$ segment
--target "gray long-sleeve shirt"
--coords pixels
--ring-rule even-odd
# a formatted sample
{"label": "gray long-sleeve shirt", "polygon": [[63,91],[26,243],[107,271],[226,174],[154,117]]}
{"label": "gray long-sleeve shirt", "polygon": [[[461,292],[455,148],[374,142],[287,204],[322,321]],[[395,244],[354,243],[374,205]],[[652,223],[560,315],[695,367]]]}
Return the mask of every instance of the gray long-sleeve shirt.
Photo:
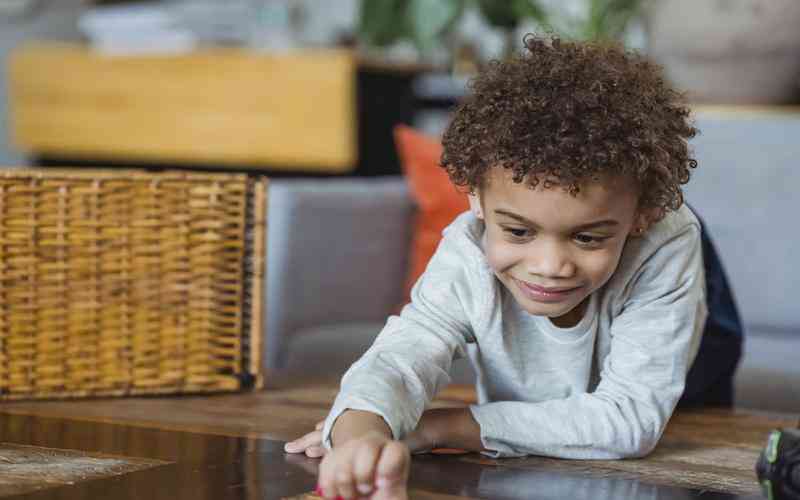
{"label": "gray long-sleeve shirt", "polygon": [[489,456],[508,457],[532,454],[566,458],[605,459],[647,455],[656,445],[683,391],[686,374],[697,352],[707,313],[699,222],[686,205],[665,217],[641,237],[627,240],[619,265],[608,283],[592,294],[584,318],[572,328],[557,328],[547,317],[531,315],[522,309],[491,271],[482,248],[483,223],[468,212],[459,216],[447,229],[434,257],[413,289],[410,302],[398,316],[392,316],[371,347],[343,376],[340,391],[323,427],[323,443],[330,448],[330,431],[337,417],[346,409],[366,410],[382,416],[398,440],[414,429],[427,405],[448,382],[452,359],[468,356],[477,375],[478,404],[469,407],[480,428],[482,442]]}

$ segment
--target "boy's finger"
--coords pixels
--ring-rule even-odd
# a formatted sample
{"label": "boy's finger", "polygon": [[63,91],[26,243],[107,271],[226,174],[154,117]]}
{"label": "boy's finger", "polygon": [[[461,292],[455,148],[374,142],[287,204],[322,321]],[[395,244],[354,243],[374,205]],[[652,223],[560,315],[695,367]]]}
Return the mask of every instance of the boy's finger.
{"label": "boy's finger", "polygon": [[400,441],[392,441],[385,446],[377,464],[375,481],[376,491],[372,498],[375,500],[405,500],[408,498],[407,489],[407,483],[410,466],[410,453],[408,447]]}
{"label": "boy's finger", "polygon": [[394,445],[387,453],[385,462],[382,454],[378,468],[380,472],[377,473],[375,482],[376,490],[370,500],[408,500],[408,489],[407,485],[410,466],[410,454],[407,446],[398,446]]}
{"label": "boy's finger", "polygon": [[375,488],[374,482],[377,462],[381,452],[381,448],[376,446],[362,446],[354,457],[353,462],[353,472],[358,493],[363,496],[369,495]]}
{"label": "boy's finger", "polygon": [[325,447],[319,446],[309,446],[305,451],[306,455],[311,458],[319,458],[325,455],[327,451]]}
{"label": "boy's finger", "polygon": [[334,478],[338,453],[327,453],[322,460],[318,472],[318,479],[317,483],[322,496],[327,499],[330,498],[335,498],[337,495],[337,490]]}
{"label": "boy's finger", "polygon": [[286,443],[284,447],[285,452],[296,453],[305,451],[308,447],[321,445],[322,434],[321,431],[313,431],[293,441]]}
{"label": "boy's finger", "polygon": [[408,447],[400,441],[391,441],[385,445],[379,458],[376,469],[376,483],[380,488],[380,483],[386,483],[398,480],[405,482],[407,478],[410,465],[410,453]]}
{"label": "boy's finger", "polygon": [[333,479],[335,483],[335,496],[347,499],[355,498],[357,496],[353,472],[352,470],[354,454],[352,450],[348,450],[348,452],[337,461],[336,468],[333,474]]}
{"label": "boy's finger", "polygon": [[388,483],[382,483],[376,490],[374,494],[370,496],[370,500],[408,500],[408,495],[407,482],[404,480],[399,480]]}
{"label": "boy's finger", "polygon": [[315,430],[320,431],[323,429],[325,421],[324,420],[319,422],[315,425]]}

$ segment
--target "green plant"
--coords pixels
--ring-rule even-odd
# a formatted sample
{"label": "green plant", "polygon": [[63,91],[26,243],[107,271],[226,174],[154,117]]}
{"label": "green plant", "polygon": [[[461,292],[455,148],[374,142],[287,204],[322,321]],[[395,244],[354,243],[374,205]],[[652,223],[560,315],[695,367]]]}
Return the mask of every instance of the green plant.
{"label": "green plant", "polygon": [[539,0],[361,0],[358,27],[359,37],[369,45],[382,47],[401,40],[411,40],[423,53],[442,41],[454,28],[467,8],[475,6],[490,26],[503,30],[507,36],[507,52],[513,45],[514,32],[522,22],[530,20],[561,36],[579,39],[619,39],[630,21],[639,14],[643,5],[647,0],[586,0],[586,16],[571,16],[551,5],[546,6]]}
{"label": "green plant", "polygon": [[585,18],[571,19],[566,19],[561,28],[563,34],[572,38],[588,40],[595,39],[608,39],[619,40],[630,22],[639,15],[648,0],[588,0],[588,11]]}
{"label": "green plant", "polygon": [[461,16],[464,6],[464,0],[362,0],[360,6],[360,15],[358,25],[358,33],[361,39],[370,45],[383,47],[401,40],[412,40],[420,51],[426,51],[438,41],[444,33],[450,30]]}
{"label": "green plant", "polygon": [[370,45],[383,47],[404,39],[413,41],[419,50],[423,52],[428,50],[439,42],[458,22],[469,4],[475,4],[490,25],[506,30],[514,30],[522,20],[529,18],[544,24],[546,20],[545,12],[536,0],[361,0],[358,27],[358,33],[361,39]]}

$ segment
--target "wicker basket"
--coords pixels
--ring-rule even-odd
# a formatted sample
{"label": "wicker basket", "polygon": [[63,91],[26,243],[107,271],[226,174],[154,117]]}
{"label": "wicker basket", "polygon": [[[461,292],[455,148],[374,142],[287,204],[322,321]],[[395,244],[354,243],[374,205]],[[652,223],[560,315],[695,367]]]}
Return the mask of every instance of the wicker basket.
{"label": "wicker basket", "polygon": [[244,175],[167,172],[5,169],[0,176],[0,399],[42,398],[233,391],[262,385],[259,366],[263,283],[266,179]]}

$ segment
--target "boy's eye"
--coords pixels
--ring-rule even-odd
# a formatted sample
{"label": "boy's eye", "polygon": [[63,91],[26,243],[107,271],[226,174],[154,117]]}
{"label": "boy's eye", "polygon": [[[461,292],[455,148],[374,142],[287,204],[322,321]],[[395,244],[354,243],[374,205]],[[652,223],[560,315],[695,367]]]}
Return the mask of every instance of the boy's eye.
{"label": "boy's eye", "polygon": [[503,231],[515,238],[524,238],[529,236],[529,230],[527,229],[508,227],[503,227]]}
{"label": "boy's eye", "polygon": [[594,236],[587,234],[578,234],[573,237],[579,244],[586,246],[594,246],[598,245],[604,241],[608,237],[600,237]]}

